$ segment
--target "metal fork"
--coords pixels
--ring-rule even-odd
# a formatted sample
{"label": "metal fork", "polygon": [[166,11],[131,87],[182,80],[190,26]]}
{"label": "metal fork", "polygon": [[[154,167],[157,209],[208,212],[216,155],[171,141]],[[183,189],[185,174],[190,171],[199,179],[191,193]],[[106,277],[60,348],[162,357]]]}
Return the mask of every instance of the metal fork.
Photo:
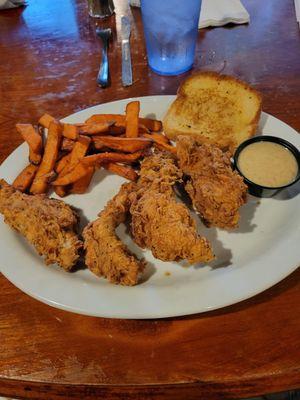
{"label": "metal fork", "polygon": [[102,51],[102,58],[99,71],[97,78],[97,83],[102,87],[107,87],[108,85],[109,73],[108,54],[107,56],[108,44],[109,40],[111,36],[112,32],[110,28],[104,29],[98,28],[97,26],[96,31],[96,35],[100,38],[101,38],[103,44]]}

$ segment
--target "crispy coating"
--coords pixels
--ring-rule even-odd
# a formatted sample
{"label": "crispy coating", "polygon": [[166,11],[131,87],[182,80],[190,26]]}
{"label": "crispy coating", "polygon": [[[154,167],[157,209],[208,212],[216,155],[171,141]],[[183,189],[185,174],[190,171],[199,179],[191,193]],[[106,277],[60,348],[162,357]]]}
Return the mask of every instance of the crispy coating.
{"label": "crispy coating", "polygon": [[43,195],[29,195],[21,193],[3,180],[0,180],[0,211],[4,216],[5,222],[25,237],[35,248],[39,255],[44,256],[44,260],[46,264],[56,263],[68,272],[76,262],[80,255],[79,253],[82,243],[75,232],[78,218],[74,211],[66,204],[62,201],[48,198]]}
{"label": "crispy coating", "polygon": [[116,235],[115,230],[119,224],[125,221],[130,205],[128,195],[132,188],[133,184],[124,184],[117,195],[111,200],[108,203],[104,210],[99,214],[99,218],[87,226],[83,231],[84,245],[86,252],[85,262],[89,269],[96,275],[105,277],[112,283],[131,286],[138,283],[139,274],[143,271],[145,265],[145,261],[139,261],[127,248]]}
{"label": "crispy coating", "polygon": [[130,194],[131,205],[130,210],[132,218],[131,229],[135,241],[140,247],[150,249],[155,257],[164,261],[179,261],[185,259],[191,264],[198,262],[207,262],[213,259],[212,249],[209,243],[205,238],[198,236],[196,229],[195,223],[184,204],[176,202],[172,187],[176,181],[181,180],[181,172],[177,167],[175,161],[170,155],[163,153],[157,153],[147,158],[143,161],[141,166],[140,177],[136,185],[136,190]]}
{"label": "crispy coating", "polygon": [[185,187],[192,200],[194,207],[200,214],[204,222],[208,226],[216,226],[221,228],[228,229],[237,227],[239,219],[239,208],[247,201],[247,187],[244,183],[242,177],[235,171],[231,169],[230,155],[221,151],[219,148],[213,145],[205,144],[199,145],[193,138],[185,136],[179,136],[177,143],[177,153],[180,167],[184,173],[190,177]]}

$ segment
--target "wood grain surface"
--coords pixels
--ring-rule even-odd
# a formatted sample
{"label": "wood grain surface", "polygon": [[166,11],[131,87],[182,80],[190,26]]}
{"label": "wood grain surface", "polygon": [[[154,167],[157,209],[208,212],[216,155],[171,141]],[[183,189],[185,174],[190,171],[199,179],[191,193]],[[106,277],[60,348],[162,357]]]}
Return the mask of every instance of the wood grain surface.
{"label": "wood grain surface", "polygon": [[[187,317],[145,321],[101,319],[77,315],[49,307],[27,296],[0,275],[0,395],[32,399],[92,399],[96,398],[121,399],[235,399],[300,387],[300,271],[298,270],[276,286],[247,301],[213,312]],[[14,127],[17,122],[34,123],[45,111],[60,118],[93,105],[129,97],[158,94],[175,94],[179,84],[189,73],[174,77],[159,76],[148,70],[139,9],[130,9],[126,0],[115,0],[116,14],[107,20],[96,21],[88,17],[86,0],[28,0],[27,7],[0,12],[0,163],[22,142]],[[295,15],[293,0],[243,0],[252,18],[249,25],[199,30],[194,70],[212,70],[234,75],[247,81],[264,95],[263,109],[300,131],[300,34]],[[126,14],[132,19],[133,31],[131,40],[134,85],[124,88],[121,81],[120,16]],[[113,38],[109,51],[112,84],[106,89],[99,88],[95,82],[99,66],[101,45],[94,32],[96,25],[113,28]]]}

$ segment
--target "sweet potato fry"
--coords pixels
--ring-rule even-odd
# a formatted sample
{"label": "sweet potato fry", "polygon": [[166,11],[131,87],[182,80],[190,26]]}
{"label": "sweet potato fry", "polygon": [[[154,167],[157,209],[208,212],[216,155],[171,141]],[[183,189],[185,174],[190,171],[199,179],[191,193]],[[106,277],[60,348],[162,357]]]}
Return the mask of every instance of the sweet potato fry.
{"label": "sweet potato fry", "polygon": [[[59,175],[64,168],[70,163],[71,153],[69,153],[61,158],[56,164],[55,169],[55,170],[59,177]],[[60,197],[65,197],[68,193],[68,187],[66,186],[54,186],[54,192]]]}
{"label": "sweet potato fry", "polygon": [[66,165],[70,162],[71,155],[70,153],[64,156],[56,163],[55,170],[58,174],[64,169]]}
{"label": "sweet potato fry", "polygon": [[71,187],[70,192],[74,194],[81,194],[85,193],[92,179],[95,169],[94,167],[89,167],[88,166],[86,175],[85,175],[81,178],[75,182],[73,184]]}
{"label": "sweet potato fry", "polygon": [[105,152],[88,156],[83,158],[81,161],[82,165],[86,166],[96,166],[100,164],[111,162],[131,163],[136,161],[143,155],[142,151],[140,151],[133,153],[129,154],[121,153]]}
{"label": "sweet potato fry", "polygon": [[62,133],[64,137],[72,140],[76,140],[78,138],[79,132],[79,128],[76,126],[72,124],[64,123],[63,126],[63,133]]}
{"label": "sweet potato fry", "polygon": [[103,151],[108,151],[109,149],[104,145],[103,141],[100,140],[98,136],[93,136],[92,139],[92,144],[94,149],[98,151],[100,150]]}
{"label": "sweet potato fry", "polygon": [[38,166],[40,163],[42,159],[42,155],[38,153],[35,153],[30,147],[29,149],[29,162],[34,165]]}
{"label": "sweet potato fry", "polygon": [[125,136],[129,138],[134,138],[138,137],[139,129],[138,124],[139,126],[139,120],[140,102],[138,101],[132,101],[127,104],[126,109],[126,131]]}
{"label": "sweet potato fry", "polygon": [[37,132],[31,124],[16,124],[16,128],[23,138],[28,144],[31,149],[36,153],[40,153],[42,149],[42,139],[41,135]]}
{"label": "sweet potato fry", "polygon": [[110,126],[109,131],[109,135],[114,135],[116,136],[121,135],[125,133],[125,123],[124,126],[120,126],[114,125]]}
{"label": "sweet potato fry", "polygon": [[102,123],[113,121],[115,122],[115,126],[120,126],[120,123],[123,128],[125,125],[125,115],[117,114],[95,114],[88,118],[85,122],[85,124],[89,124]]}
{"label": "sweet potato fry", "polygon": [[63,197],[65,197],[68,193],[68,186],[54,186],[54,191],[58,196],[62,198]]}
{"label": "sweet potato fry", "polygon": [[154,142],[148,138],[129,138],[125,137],[125,138],[120,137],[108,136],[98,136],[93,138],[93,141],[96,148],[100,146],[104,146],[109,148],[123,152],[133,153],[137,151],[142,150],[150,146]]}
{"label": "sweet potato fry", "polygon": [[156,147],[160,150],[164,150],[172,153],[176,155],[177,153],[176,147],[174,146],[172,146],[168,144],[166,144],[162,142],[154,142],[154,146]]}
{"label": "sweet potato fry", "polygon": [[170,142],[168,138],[164,135],[160,133],[153,132],[151,133],[142,133],[141,136],[146,138],[153,139],[151,140],[166,144],[170,144]]}
{"label": "sweet potato fry", "polygon": [[65,175],[56,179],[52,184],[54,186],[65,186],[75,182],[82,178],[86,175],[88,170],[88,166],[84,165],[83,164],[81,160],[70,172],[69,172]]}
{"label": "sweet potato fry", "polygon": [[18,132],[27,143],[29,147],[29,158],[30,162],[36,165],[40,163],[42,156],[42,154],[41,156],[43,144],[42,146],[42,137],[35,129],[31,124],[16,124],[16,128]]}
{"label": "sweet potato fry", "polygon": [[53,121],[50,123],[44,154],[41,163],[36,174],[30,189],[30,193],[36,194],[45,193],[47,190],[49,175],[53,170],[57,159],[61,141],[62,135],[62,128],[61,124],[57,121]]}
{"label": "sweet potato fry", "polygon": [[51,183],[53,181],[57,178],[57,173],[53,170],[48,173],[42,176],[44,177],[47,184]]}
{"label": "sweet potato fry", "polygon": [[46,113],[39,119],[38,124],[42,125],[43,127],[48,129],[50,125],[51,122],[55,120],[55,118],[50,115]]}
{"label": "sweet potato fry", "polygon": [[151,131],[158,132],[162,130],[162,122],[158,120],[147,118],[139,118],[139,122],[149,129]]}
{"label": "sweet potato fry", "polygon": [[106,122],[96,123],[88,124],[84,124],[80,127],[79,128],[80,133],[86,135],[97,135],[97,134],[106,132],[109,134],[110,127],[114,125],[115,121],[108,121]]}
{"label": "sweet potato fry", "polygon": [[114,173],[132,181],[136,181],[138,177],[138,175],[134,169],[132,167],[119,164],[115,163],[106,163],[108,164],[103,164],[103,167],[108,170]]}
{"label": "sweet potato fry", "polygon": [[[125,115],[117,114],[95,114],[88,118],[88,119],[84,122],[88,124],[91,123],[99,123],[107,121],[111,121],[114,120],[115,122],[115,126],[120,127],[124,127],[125,125]],[[139,124],[141,124],[145,126],[148,130],[157,132],[162,130],[162,123],[161,121],[148,118],[144,118],[140,117],[139,120]]]}
{"label": "sweet potato fry", "polygon": [[139,128],[138,130],[139,134],[148,133],[150,133],[150,130],[143,124],[139,123]]}
{"label": "sweet potato fry", "polygon": [[12,185],[14,188],[22,192],[24,192],[29,188],[32,183],[38,168],[38,166],[30,164],[28,166],[24,168],[18,176],[17,176]]}
{"label": "sweet potato fry", "polygon": [[166,144],[165,138],[163,135],[155,134],[143,134],[142,136],[146,138],[152,138],[153,141],[155,146],[156,147],[161,150],[165,150],[170,152],[174,154],[176,154],[176,147],[173,146],[167,142]]}
{"label": "sweet potato fry", "polygon": [[70,154],[70,158],[69,161],[61,171],[59,175],[59,177],[64,175],[67,173],[76,166],[81,159],[85,156],[88,150],[91,140],[89,137],[85,136],[79,136],[78,140],[75,142],[72,150]]}
{"label": "sweet potato fry", "polygon": [[61,150],[64,151],[70,151],[68,152],[72,151],[73,147],[74,147],[75,141],[72,140],[64,137],[61,144]]}
{"label": "sweet potato fry", "polygon": [[[73,170],[79,162],[85,155],[88,150],[91,140],[89,137],[85,136],[79,136],[78,140],[76,141],[72,150],[70,154],[70,158],[63,169],[61,170],[57,179],[59,180],[59,179]],[[61,197],[65,196],[66,195],[66,191],[64,187],[61,187],[61,189],[58,185],[55,190],[56,193]]]}

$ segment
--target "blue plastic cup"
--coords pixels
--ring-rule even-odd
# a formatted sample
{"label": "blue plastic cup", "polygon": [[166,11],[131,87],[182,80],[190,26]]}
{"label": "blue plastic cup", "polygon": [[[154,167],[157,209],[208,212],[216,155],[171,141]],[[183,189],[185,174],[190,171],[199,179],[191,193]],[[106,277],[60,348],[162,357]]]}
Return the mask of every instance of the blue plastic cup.
{"label": "blue plastic cup", "polygon": [[141,0],[141,8],[149,66],[155,72],[162,75],[177,75],[185,72],[192,68],[194,60],[198,28],[198,23],[201,5],[201,0]]}

